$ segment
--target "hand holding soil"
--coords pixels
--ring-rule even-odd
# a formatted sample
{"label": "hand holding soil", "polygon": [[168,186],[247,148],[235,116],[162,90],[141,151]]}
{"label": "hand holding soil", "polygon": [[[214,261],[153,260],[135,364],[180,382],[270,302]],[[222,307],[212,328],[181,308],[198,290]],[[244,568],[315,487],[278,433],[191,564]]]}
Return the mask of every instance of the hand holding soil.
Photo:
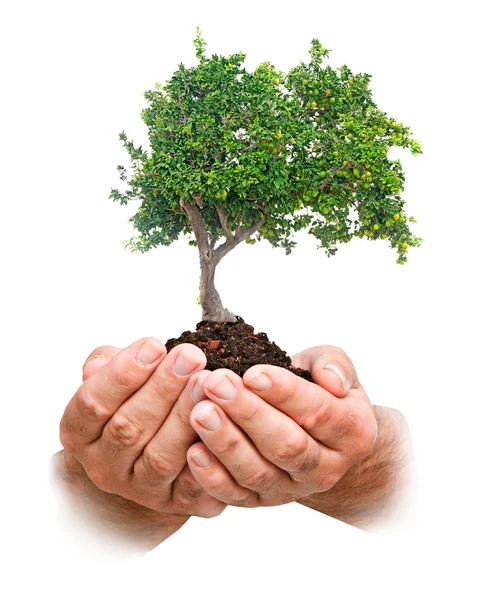
{"label": "hand holding soil", "polygon": [[218,516],[228,504],[247,507],[281,505],[295,500],[317,510],[363,528],[390,509],[403,493],[413,456],[405,421],[395,410],[372,406],[346,353],[333,346],[317,346],[293,356],[292,366],[311,373],[315,384],[288,369],[268,364],[253,365],[241,377],[229,369],[205,370],[206,358],[200,349],[190,344],[178,344],[167,354],[165,346],[153,338],[144,338],[123,349],[106,346],[93,350],[83,368],[83,383],[67,406],[60,424],[61,442],[65,449],[55,457],[55,474],[80,508],[88,511],[95,522],[133,541],[139,548],[152,549],[181,527],[191,515],[206,517]]}
{"label": "hand holding soil", "polygon": [[191,395],[193,383],[187,384],[191,375],[204,368],[206,362],[204,354],[194,346],[182,344],[168,354],[164,345],[152,337],[137,341],[123,350],[109,346],[98,348],[90,355],[83,368],[83,383],[67,406],[60,424],[60,440],[67,452],[81,464],[86,474],[98,489],[111,494],[115,494],[160,513],[209,517],[220,514],[225,506],[204,491],[194,479],[186,463],[186,452],[198,437],[188,421],[193,405]]}
{"label": "hand holding soil", "polygon": [[319,346],[295,356],[293,364],[311,372],[314,384],[283,368],[265,364],[251,367],[242,378],[228,369],[219,369],[213,372],[201,371],[193,376],[200,394],[189,419],[202,440],[189,450],[189,465],[195,478],[208,493],[227,504],[252,507],[280,505],[331,489],[353,465],[371,453],[377,438],[378,428],[373,409],[351,361],[341,349],[331,346]]}

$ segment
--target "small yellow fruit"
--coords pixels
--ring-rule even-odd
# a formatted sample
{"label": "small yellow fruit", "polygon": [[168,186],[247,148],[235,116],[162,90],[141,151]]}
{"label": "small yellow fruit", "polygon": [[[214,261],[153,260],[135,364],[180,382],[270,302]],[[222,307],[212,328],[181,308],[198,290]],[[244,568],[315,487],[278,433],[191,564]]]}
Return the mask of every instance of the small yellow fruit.
{"label": "small yellow fruit", "polygon": [[385,239],[388,237],[384,232],[383,235],[382,233],[380,237],[382,237],[380,238],[384,240]]}
{"label": "small yellow fruit", "polygon": [[339,152],[338,151],[334,151],[333,154],[334,157],[338,157],[339,156]]}
{"label": "small yellow fruit", "polygon": [[374,232],[373,231],[369,231],[369,236],[372,237],[374,236]]}
{"label": "small yellow fruit", "polygon": [[400,215],[396,213],[396,214],[393,215],[394,220],[397,221],[400,219]]}
{"label": "small yellow fruit", "polygon": [[402,248],[404,249],[408,248],[408,244],[405,242],[402,243]]}
{"label": "small yellow fruit", "polygon": [[326,89],[326,91],[325,92],[327,96],[330,95],[331,91],[330,93],[330,89]]}
{"label": "small yellow fruit", "polygon": [[373,230],[377,230],[375,231],[379,230],[379,226],[378,224],[374,224],[373,228],[375,229]]}
{"label": "small yellow fruit", "polygon": [[349,85],[352,85],[353,84],[353,80],[351,77],[348,81]]}
{"label": "small yellow fruit", "polygon": [[317,105],[317,104],[314,100],[311,104],[311,105],[314,109]]}
{"label": "small yellow fruit", "polygon": [[370,164],[366,164],[365,167],[366,169],[370,169]]}
{"label": "small yellow fruit", "polygon": [[334,103],[335,102],[335,98],[333,97],[330,98],[330,103]]}

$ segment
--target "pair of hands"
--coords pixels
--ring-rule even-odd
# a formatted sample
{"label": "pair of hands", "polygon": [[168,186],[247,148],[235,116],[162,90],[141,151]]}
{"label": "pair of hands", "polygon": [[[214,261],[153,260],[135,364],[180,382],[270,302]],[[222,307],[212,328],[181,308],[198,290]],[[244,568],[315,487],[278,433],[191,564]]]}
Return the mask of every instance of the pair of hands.
{"label": "pair of hands", "polygon": [[280,505],[331,489],[353,465],[372,452],[377,436],[377,424],[372,407],[350,360],[341,349],[331,346],[314,347],[297,354],[292,360],[293,366],[310,370],[315,383],[311,383],[282,368],[266,365],[252,366],[242,378],[227,369],[205,371],[206,359],[201,349],[189,344],[179,344],[168,355],[165,346],[154,338],[144,338],[123,349],[105,346],[92,351],[83,368],[83,382],[67,406],[60,424],[60,437],[63,447],[81,463],[87,475],[98,489],[115,494],[160,513],[206,517],[218,516],[228,505],[251,507]]}

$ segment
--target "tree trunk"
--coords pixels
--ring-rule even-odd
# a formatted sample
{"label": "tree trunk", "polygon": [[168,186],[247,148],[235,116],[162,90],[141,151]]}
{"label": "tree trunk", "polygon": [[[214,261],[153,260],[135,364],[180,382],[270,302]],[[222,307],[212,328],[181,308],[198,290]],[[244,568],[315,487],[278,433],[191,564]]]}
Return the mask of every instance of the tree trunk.
{"label": "tree trunk", "polygon": [[225,255],[240,243],[247,239],[265,223],[265,216],[261,217],[260,221],[251,225],[245,229],[241,229],[240,221],[234,234],[228,224],[228,214],[226,208],[217,204],[215,206],[221,226],[226,236],[226,241],[214,250],[215,236],[209,242],[204,219],[201,212],[202,207],[201,194],[194,196],[195,204],[189,204],[184,198],[180,198],[179,203],[186,213],[196,239],[199,253],[201,273],[200,284],[200,301],[203,313],[203,320],[218,322],[237,322],[235,315],[223,306],[219,294],[215,288],[214,279],[216,266]]}
{"label": "tree trunk", "polygon": [[218,263],[212,250],[207,250],[200,254],[200,265],[201,269],[200,286],[200,301],[202,309],[202,319],[215,322],[236,322],[236,318],[234,314],[223,306],[220,296],[215,287],[214,280],[215,270]]}

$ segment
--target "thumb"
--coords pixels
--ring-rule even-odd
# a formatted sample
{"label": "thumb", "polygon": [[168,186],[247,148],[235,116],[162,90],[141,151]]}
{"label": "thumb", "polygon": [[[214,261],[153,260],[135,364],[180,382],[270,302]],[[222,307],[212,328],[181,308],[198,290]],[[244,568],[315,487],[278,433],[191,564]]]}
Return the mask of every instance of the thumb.
{"label": "thumb", "polygon": [[292,366],[304,369],[310,371],[314,382],[322,387],[332,394],[337,397],[345,397],[349,392],[351,388],[355,388],[360,386],[355,368],[352,362],[346,353],[339,347],[328,345],[322,345],[309,348],[295,355],[292,359]]}

